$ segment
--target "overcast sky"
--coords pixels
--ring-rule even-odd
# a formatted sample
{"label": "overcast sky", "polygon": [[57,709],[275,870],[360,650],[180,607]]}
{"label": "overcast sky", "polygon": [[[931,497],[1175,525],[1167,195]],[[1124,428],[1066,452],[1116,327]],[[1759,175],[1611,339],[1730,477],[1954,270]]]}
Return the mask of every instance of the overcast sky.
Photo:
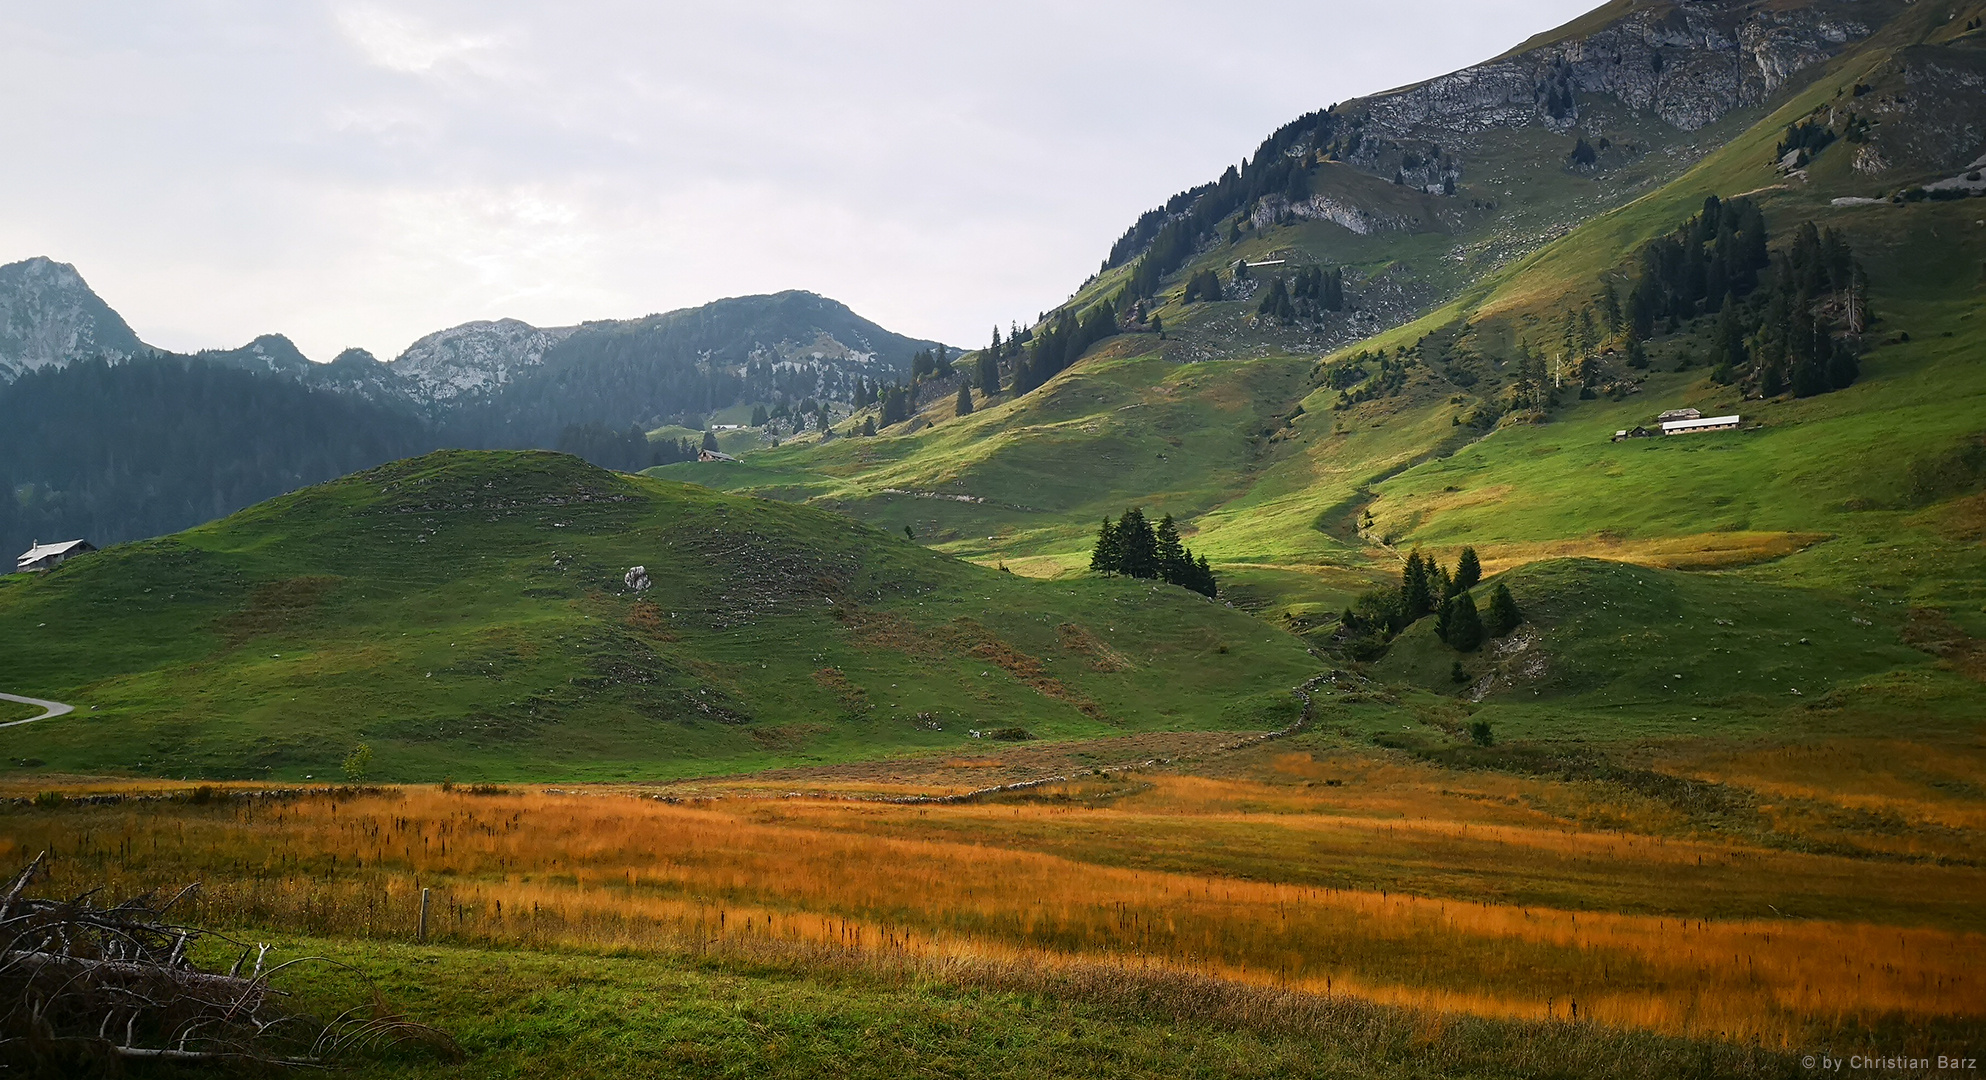
{"label": "overcast sky", "polygon": [[1083,281],[1138,213],[1247,155],[1274,127],[1311,109],[1469,65],[1574,16],[1595,0],[1474,0],[1257,2],[710,2],[307,2],[303,0],[0,0],[0,263],[40,254],[73,264],[148,343],[179,350],[240,345],[258,333],[283,332],[319,361],[353,345],[390,359],[420,334],[473,319],[515,317],[541,325],[648,314],[732,295],[800,288],[828,295],[898,332],[977,346],[990,328],[1050,307]]}

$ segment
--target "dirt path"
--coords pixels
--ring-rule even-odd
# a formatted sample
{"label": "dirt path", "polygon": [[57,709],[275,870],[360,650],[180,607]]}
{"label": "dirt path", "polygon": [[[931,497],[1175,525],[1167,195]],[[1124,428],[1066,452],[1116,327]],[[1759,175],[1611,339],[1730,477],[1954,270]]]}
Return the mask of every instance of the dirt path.
{"label": "dirt path", "polygon": [[0,693],[0,700],[41,707],[45,710],[42,714],[24,719],[0,723],[0,728],[12,727],[50,718],[66,715],[74,711],[73,706],[57,702],[9,694]]}

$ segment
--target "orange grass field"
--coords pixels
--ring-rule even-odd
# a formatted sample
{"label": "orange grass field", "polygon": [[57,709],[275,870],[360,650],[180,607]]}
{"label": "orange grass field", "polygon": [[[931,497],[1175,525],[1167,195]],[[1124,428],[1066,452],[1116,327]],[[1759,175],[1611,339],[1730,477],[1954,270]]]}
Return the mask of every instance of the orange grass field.
{"label": "orange grass field", "polygon": [[[1495,1017],[1559,1019],[1789,1045],[1822,1036],[1974,1027],[1986,1014],[1986,938],[1971,924],[1986,876],[1974,868],[1856,860],[1693,840],[1583,830],[1479,792],[1423,791],[1426,817],[1400,813],[1397,786],[1370,794],[1159,774],[1119,782],[1114,797],[1004,802],[919,807],[825,798],[647,796],[634,792],[472,794],[423,788],[257,797],[204,796],[18,808],[7,813],[0,849],[13,862],[49,850],[60,888],[107,883],[113,893],[200,879],[206,920],[335,936],[412,937],[420,887],[431,889],[430,938],[444,941],[627,950],[799,945],[926,959],[1123,964]],[[1548,906],[1498,898],[1509,880],[1554,881],[1567,902]],[[1816,895],[1870,918],[1778,917]],[[1412,882],[1412,891],[1333,884],[1333,868]],[[1137,851],[1168,849],[1166,868],[1139,867]],[[1903,896],[1919,906],[1881,907],[1871,896]],[[1639,914],[1618,900],[1637,892],[1649,898]]]}

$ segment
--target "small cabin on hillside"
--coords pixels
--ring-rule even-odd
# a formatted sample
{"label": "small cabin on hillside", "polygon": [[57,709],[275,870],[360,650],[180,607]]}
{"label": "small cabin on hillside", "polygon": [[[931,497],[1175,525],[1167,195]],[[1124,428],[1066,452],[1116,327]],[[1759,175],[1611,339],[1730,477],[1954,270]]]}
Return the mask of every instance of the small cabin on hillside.
{"label": "small cabin on hillside", "polygon": [[707,449],[700,449],[697,460],[704,463],[717,462],[737,462],[737,458],[719,451]]}
{"label": "small cabin on hillside", "polygon": [[1693,420],[1700,419],[1702,415],[1700,411],[1694,408],[1671,409],[1660,413],[1656,419],[1658,423],[1664,423],[1674,421]]}
{"label": "small cabin on hillside", "polygon": [[76,556],[96,551],[95,547],[86,540],[78,539],[69,541],[45,545],[35,542],[28,551],[17,558],[17,572],[46,571]]}

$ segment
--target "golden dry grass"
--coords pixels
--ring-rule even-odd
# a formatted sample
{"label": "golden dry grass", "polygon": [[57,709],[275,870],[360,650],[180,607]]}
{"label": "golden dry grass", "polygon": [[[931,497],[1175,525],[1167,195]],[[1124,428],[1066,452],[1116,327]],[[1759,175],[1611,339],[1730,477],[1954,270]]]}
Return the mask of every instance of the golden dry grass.
{"label": "golden dry grass", "polygon": [[[1733,531],[1638,539],[1627,539],[1602,535],[1534,543],[1483,544],[1477,548],[1485,573],[1494,573],[1546,559],[1585,557],[1673,570],[1702,570],[1730,568],[1785,558],[1830,537],[1824,533],[1752,531]],[[1460,548],[1439,552],[1451,561]]]}
{"label": "golden dry grass", "polygon": [[[1986,1014],[1986,987],[1976,975],[1986,939],[1969,930],[1820,919],[1698,918],[1612,912],[1237,877],[1210,864],[1195,872],[1114,865],[1108,850],[1126,834],[1172,847],[1161,826],[1205,835],[1216,849],[1253,841],[1315,861],[1432,858],[1464,876],[1476,870],[1586,872],[1601,866],[1656,890],[1680,873],[1801,879],[1799,856],[1568,830],[1518,806],[1494,808],[1489,820],[1400,814],[1399,790],[1329,788],[1336,813],[1310,813],[1323,796],[1250,782],[1157,776],[1135,783],[1115,807],[1050,803],[919,807],[797,799],[724,798],[671,802],[622,794],[462,794],[425,789],[213,803],[154,801],[11,812],[0,847],[9,859],[51,849],[64,886],[108,879],[115,892],[173,879],[204,879],[209,915],[326,934],[410,935],[419,887],[434,889],[433,933],[454,940],[640,948],[748,941],[845,948],[874,954],[1061,965],[1105,962],[1495,1017],[1567,1017],[1658,1031],[1792,1042],[1824,1032],[1900,1019],[1909,1026]],[[1977,873],[1962,881],[1921,878],[1931,888],[1979,888]],[[1443,808],[1468,809],[1477,800],[1456,794]]]}
{"label": "golden dry grass", "polygon": [[1841,738],[1800,744],[1733,747],[1695,744],[1665,748],[1656,760],[1663,771],[1742,787],[1789,799],[1805,800],[1897,819],[1907,823],[1963,830],[1986,830],[1986,804],[1980,800],[1979,778],[1986,777],[1986,745],[1943,743],[1932,745],[1899,739]]}

